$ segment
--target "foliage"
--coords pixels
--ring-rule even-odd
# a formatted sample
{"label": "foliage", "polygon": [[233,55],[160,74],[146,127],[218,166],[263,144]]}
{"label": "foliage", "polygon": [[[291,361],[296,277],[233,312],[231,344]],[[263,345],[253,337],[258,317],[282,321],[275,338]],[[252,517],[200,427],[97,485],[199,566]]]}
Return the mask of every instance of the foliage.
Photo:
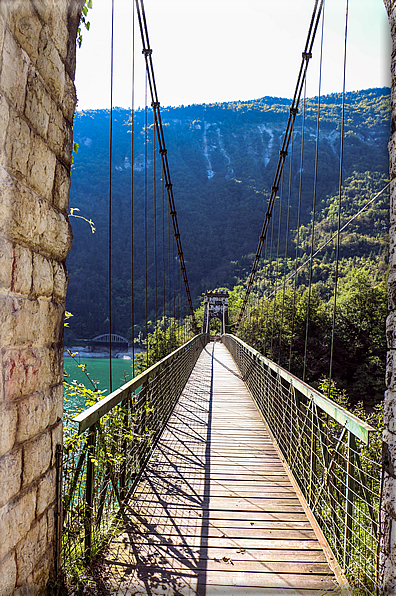
{"label": "foliage", "polygon": [[82,44],[83,37],[82,32],[84,26],[88,32],[90,28],[90,23],[87,19],[88,14],[88,10],[93,8],[93,0],[86,0],[82,10],[82,14],[81,14],[79,26],[77,32],[77,42],[79,49]]}
{"label": "foliage", "polygon": [[[350,261],[349,268],[338,285],[337,304],[334,331],[334,351],[332,375],[339,389],[345,390],[355,404],[361,401],[367,406],[378,403],[383,400],[386,352],[385,322],[387,314],[387,285],[385,276],[379,282],[371,273],[370,266],[355,267]],[[240,331],[241,338],[247,343],[291,371],[296,376],[303,377],[305,367],[306,381],[314,385],[329,373],[329,362],[332,333],[332,324],[334,300],[330,292],[323,291],[323,284],[318,282],[311,287],[311,292],[304,286],[297,287],[296,291],[291,287],[280,287],[273,298],[260,300],[245,319]],[[305,342],[307,341],[307,353],[305,358]]]}
{"label": "foliage", "polygon": [[153,365],[174,351],[193,337],[192,327],[191,322],[189,317],[184,320],[181,324],[173,318],[163,317],[156,325],[153,332],[149,333],[142,343],[146,348],[146,352],[135,355],[135,361],[136,371],[141,372]]}

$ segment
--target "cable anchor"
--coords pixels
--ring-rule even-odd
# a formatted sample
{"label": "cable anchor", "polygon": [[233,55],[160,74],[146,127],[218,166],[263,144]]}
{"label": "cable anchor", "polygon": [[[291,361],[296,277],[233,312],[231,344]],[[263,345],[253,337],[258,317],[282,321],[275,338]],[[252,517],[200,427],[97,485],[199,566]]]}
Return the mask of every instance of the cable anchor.
{"label": "cable anchor", "polygon": [[308,62],[312,57],[312,53],[310,52],[303,52],[302,55],[303,59],[307,61]]}
{"label": "cable anchor", "polygon": [[151,56],[152,54],[152,49],[145,49],[145,47],[142,51],[142,55],[143,53],[145,57]]}

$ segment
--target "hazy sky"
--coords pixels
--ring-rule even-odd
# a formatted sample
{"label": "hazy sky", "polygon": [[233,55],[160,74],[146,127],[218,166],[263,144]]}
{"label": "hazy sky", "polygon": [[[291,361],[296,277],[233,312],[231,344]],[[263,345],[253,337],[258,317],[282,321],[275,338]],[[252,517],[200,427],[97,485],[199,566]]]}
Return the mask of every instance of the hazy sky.
{"label": "hazy sky", "polygon": [[[313,7],[313,0],[144,0],[159,98],[162,106],[253,99],[265,96],[292,97]],[[386,13],[382,0],[349,0],[347,91],[389,85],[390,37]],[[76,86],[79,100],[78,109],[110,107],[110,56],[111,0],[93,0],[93,9],[89,12],[90,32],[84,30],[83,43],[77,54]],[[114,91],[114,106],[131,106],[132,0],[115,0]],[[326,0],[322,88],[322,93],[341,92],[345,17],[345,0]],[[144,61],[141,51],[141,41],[136,19],[135,49],[135,106],[144,104]],[[318,95],[318,66],[320,33],[319,29],[308,76],[308,95]]]}

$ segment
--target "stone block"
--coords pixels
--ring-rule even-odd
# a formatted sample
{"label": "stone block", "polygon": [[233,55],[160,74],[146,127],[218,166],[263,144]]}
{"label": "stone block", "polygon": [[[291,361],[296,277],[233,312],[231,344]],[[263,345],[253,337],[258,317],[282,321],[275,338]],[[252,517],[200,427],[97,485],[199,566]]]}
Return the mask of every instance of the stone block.
{"label": "stone block", "polygon": [[13,246],[11,242],[7,241],[4,237],[0,237],[0,290],[5,289],[9,290],[11,287],[13,268]]}
{"label": "stone block", "polygon": [[3,596],[11,596],[13,595],[16,582],[17,571],[15,559],[15,555],[16,554],[12,553],[4,559],[0,564],[1,573],[0,574],[0,594]]}
{"label": "stone block", "polygon": [[64,0],[59,0],[53,3],[51,9],[49,16],[49,26],[51,33],[51,38],[62,60],[65,61],[67,54],[67,48],[69,37],[69,32],[67,27],[68,17],[69,3]]}
{"label": "stone block", "polygon": [[50,574],[53,570],[54,566],[54,549],[53,545],[49,547],[44,555],[36,565],[33,571],[33,578],[34,584],[39,590],[38,594],[46,594],[46,588]]}
{"label": "stone block", "polygon": [[32,5],[24,0],[13,0],[13,23],[14,21],[13,31],[14,35],[21,46],[26,52],[32,62],[36,62],[38,55],[38,42],[42,25],[35,11],[33,10]]}
{"label": "stone block", "polygon": [[389,349],[396,349],[396,311],[389,312],[386,322],[386,329],[387,345]]}
{"label": "stone block", "polygon": [[[55,300],[59,300],[63,303],[65,299],[67,290],[68,282],[68,278],[66,268],[63,264],[56,261],[55,260],[53,264],[54,274],[54,279],[53,296]],[[0,265],[1,263],[1,251],[0,253]],[[1,244],[0,246],[0,252],[1,250]]]}
{"label": "stone block", "polygon": [[62,111],[53,103],[52,105],[48,129],[48,144],[57,157],[66,162],[70,161],[70,157],[65,154],[64,149],[66,145],[65,143],[66,125]]}
{"label": "stone block", "polygon": [[50,368],[53,381],[50,385],[57,385],[63,382],[64,370],[63,366],[64,364],[63,349],[63,345],[59,344],[56,346],[54,345],[51,350],[48,350],[49,357],[50,363]]}
{"label": "stone block", "polygon": [[44,348],[27,348],[12,348],[3,350],[3,370],[5,397],[6,400],[11,400],[32,394],[37,391],[44,390],[51,385],[59,384],[59,374],[54,375],[55,366],[53,361],[57,360],[58,356],[52,356],[52,350]]}
{"label": "stone block", "polygon": [[395,269],[396,271],[396,228],[395,221],[391,226],[389,232],[389,269]]}
{"label": "stone block", "polygon": [[32,287],[33,261],[32,253],[29,249],[19,245],[14,247],[13,256],[12,282],[11,289],[12,291],[20,294],[29,295],[31,291]]}
{"label": "stone block", "polygon": [[46,25],[41,31],[39,45],[39,55],[37,61],[37,68],[49,89],[53,98],[61,105],[63,99],[65,86],[65,72],[64,65],[54,44],[51,39],[48,28]]}
{"label": "stone block", "polygon": [[28,67],[28,59],[25,53],[16,42],[9,31],[6,29],[4,37],[3,48],[3,59],[2,68],[0,76],[0,90],[3,91],[18,112],[23,112],[25,100],[26,86]]}
{"label": "stone block", "polygon": [[14,590],[13,596],[43,596],[45,593],[42,588],[36,585],[34,581],[34,577],[33,573],[28,576],[25,580],[23,585],[18,587]]}
{"label": "stone block", "polygon": [[63,164],[58,161],[56,166],[54,184],[53,195],[53,199],[54,203],[59,209],[65,213],[69,212],[68,211],[69,199],[69,195],[71,182],[70,175],[68,171]]}
{"label": "stone block", "polygon": [[62,419],[63,413],[63,404],[64,400],[63,389],[63,383],[51,388],[50,408],[49,419],[49,425],[51,426],[57,423]]}
{"label": "stone block", "polygon": [[76,89],[74,83],[67,73],[65,73],[65,80],[64,95],[62,105],[63,114],[71,126],[73,123],[74,114],[77,101]]}
{"label": "stone block", "polygon": [[47,135],[50,116],[51,108],[53,103],[50,95],[47,91],[41,78],[31,66],[28,75],[27,84],[25,110],[25,115],[37,133],[46,139]]}
{"label": "stone block", "polygon": [[26,177],[28,169],[28,162],[31,149],[31,132],[29,127],[26,122],[21,119],[15,111],[11,110],[9,119],[4,158],[1,164],[14,176],[21,179]]}
{"label": "stone block", "polygon": [[73,135],[72,126],[67,122],[65,122],[64,137],[64,143],[63,152],[62,156],[65,164],[70,168],[72,162],[71,162],[73,143]]}
{"label": "stone block", "polygon": [[26,298],[21,298],[10,295],[0,295],[0,343],[3,348],[16,345],[28,345],[37,342],[40,335],[40,320],[39,305],[37,301],[30,300]]}
{"label": "stone block", "polygon": [[[2,13],[4,9],[3,5],[0,9],[0,55],[1,55],[3,50],[3,46],[5,31],[5,26],[4,15],[2,15]],[[6,3],[1,3],[4,4]]]}
{"label": "stone block", "polygon": [[393,180],[396,176],[396,132],[393,132],[393,133],[388,144],[389,155],[390,167],[390,176]]}
{"label": "stone block", "polygon": [[0,194],[2,198],[0,205],[0,233],[16,242],[27,243],[33,248],[40,248],[40,252],[61,261],[65,260],[72,243],[72,236],[71,227],[66,216],[54,208],[46,200],[42,199],[32,191],[22,184],[11,178],[4,168],[0,168]]}
{"label": "stone block", "polygon": [[63,403],[64,399],[63,392],[63,383],[51,388],[51,392],[49,414],[49,425],[52,426],[61,420],[63,415]]}
{"label": "stone block", "polygon": [[32,574],[34,569],[45,554],[47,547],[47,517],[43,516],[31,529],[24,540],[17,546],[16,550],[17,576],[17,583],[19,587],[25,584],[28,577]]}
{"label": "stone block", "polygon": [[384,401],[384,418],[389,421],[387,427],[389,432],[396,433],[396,391],[386,391]]}
{"label": "stone block", "polygon": [[52,2],[51,3],[46,0],[31,0],[34,7],[38,14],[42,22],[48,22],[48,21],[50,17],[50,13]]}
{"label": "stone block", "polygon": [[394,180],[391,180],[390,189],[390,222],[391,226],[395,224],[396,222],[396,179],[392,179]]}
{"label": "stone block", "polygon": [[54,344],[59,344],[63,337],[63,305],[56,303],[47,301],[43,301],[39,300],[41,326],[39,344],[46,347],[50,347]]}
{"label": "stone block", "polygon": [[52,262],[48,259],[37,253],[33,253],[33,291],[36,297],[48,297],[52,296],[53,288],[53,269]]}
{"label": "stone block", "polygon": [[390,269],[389,273],[388,284],[388,305],[389,311],[396,310],[396,270],[394,269]]}
{"label": "stone block", "polygon": [[[1,405],[4,401],[4,393],[3,374],[3,368],[2,364],[1,351],[0,353],[0,421],[1,419]],[[1,424],[0,426],[0,435],[1,433]],[[0,452],[0,456],[1,458],[1,454]],[[0,442],[1,444],[1,439]]]}
{"label": "stone block", "polygon": [[3,403],[0,407],[0,418],[1,422],[0,427],[0,457],[9,452],[13,447],[15,443],[18,418],[17,417],[17,411],[15,407],[10,407],[10,405]]}
{"label": "stone block", "polygon": [[39,374],[42,363],[40,350],[31,348],[23,349],[14,349],[3,350],[3,370],[5,397],[8,401],[18,398],[23,395],[28,395],[33,393],[39,389]]}
{"label": "stone block", "polygon": [[62,213],[58,212],[40,202],[40,211],[46,219],[46,233],[41,236],[41,244],[42,250],[47,252],[48,254],[61,261],[64,261],[72,245],[72,233],[71,226],[66,216]]}
{"label": "stone block", "polygon": [[39,516],[52,504],[53,504],[56,498],[56,472],[55,467],[51,468],[39,482],[37,494],[37,504],[36,515]]}
{"label": "stone block", "polygon": [[387,354],[387,360],[386,369],[385,382],[387,389],[392,391],[396,390],[396,350],[389,350]]}
{"label": "stone block", "polygon": [[55,526],[55,503],[48,508],[47,513],[47,539],[49,544],[53,544],[55,540],[56,527]]}
{"label": "stone block", "polygon": [[35,517],[36,499],[36,489],[30,491],[26,491],[22,496],[9,503],[0,509],[0,534],[2,538],[0,542],[0,560],[6,556],[30,530],[33,521]]}
{"label": "stone block", "polygon": [[29,156],[27,174],[27,181],[29,185],[43,197],[52,202],[52,192],[54,180],[56,161],[55,155],[48,147],[41,137],[32,133],[33,136],[32,149]]}
{"label": "stone block", "polygon": [[0,92],[0,151],[2,151],[4,146],[6,137],[9,120],[9,107],[7,102],[4,96]]}
{"label": "stone block", "polygon": [[22,458],[22,452],[20,449],[7,454],[0,458],[0,507],[2,507],[18,494],[21,484]]}
{"label": "stone block", "polygon": [[51,463],[51,432],[49,431],[35,439],[27,442],[23,445],[23,475],[22,486],[25,487],[38,478],[47,471]]}
{"label": "stone block", "polygon": [[51,465],[55,467],[56,461],[56,447],[59,443],[59,445],[63,445],[63,424],[61,419],[59,423],[52,431],[52,460]]}
{"label": "stone block", "polygon": [[0,204],[0,236],[9,237],[8,230],[12,215],[12,187],[14,183],[12,178],[4,168],[2,160],[3,156],[0,151],[0,195],[1,199]]}
{"label": "stone block", "polygon": [[17,431],[17,441],[20,443],[25,442],[32,439],[43,432],[47,427],[49,423],[52,401],[46,394],[40,392],[36,392],[18,403],[18,407],[19,423]]}

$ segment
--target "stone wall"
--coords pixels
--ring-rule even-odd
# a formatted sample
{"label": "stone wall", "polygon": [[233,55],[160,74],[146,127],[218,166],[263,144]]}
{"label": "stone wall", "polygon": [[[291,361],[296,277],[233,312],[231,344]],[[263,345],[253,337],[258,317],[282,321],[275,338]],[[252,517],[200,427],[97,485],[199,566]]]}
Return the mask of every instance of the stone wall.
{"label": "stone wall", "polygon": [[391,106],[391,136],[389,145],[391,186],[390,195],[390,250],[388,295],[389,311],[387,322],[387,331],[388,351],[387,364],[384,420],[385,424],[384,439],[384,462],[385,466],[381,516],[381,545],[379,575],[381,594],[396,594],[396,427],[395,423],[396,417],[396,77],[396,8],[394,0],[384,0],[388,15],[391,29],[392,45],[391,71],[392,75]]}
{"label": "stone wall", "polygon": [[43,592],[54,563],[55,516],[55,448],[62,443],[63,381],[63,323],[67,276],[65,260],[72,243],[71,228],[67,218],[72,142],[72,124],[76,100],[74,82],[76,33],[83,0],[0,0],[0,422],[0,596],[32,596]]}

